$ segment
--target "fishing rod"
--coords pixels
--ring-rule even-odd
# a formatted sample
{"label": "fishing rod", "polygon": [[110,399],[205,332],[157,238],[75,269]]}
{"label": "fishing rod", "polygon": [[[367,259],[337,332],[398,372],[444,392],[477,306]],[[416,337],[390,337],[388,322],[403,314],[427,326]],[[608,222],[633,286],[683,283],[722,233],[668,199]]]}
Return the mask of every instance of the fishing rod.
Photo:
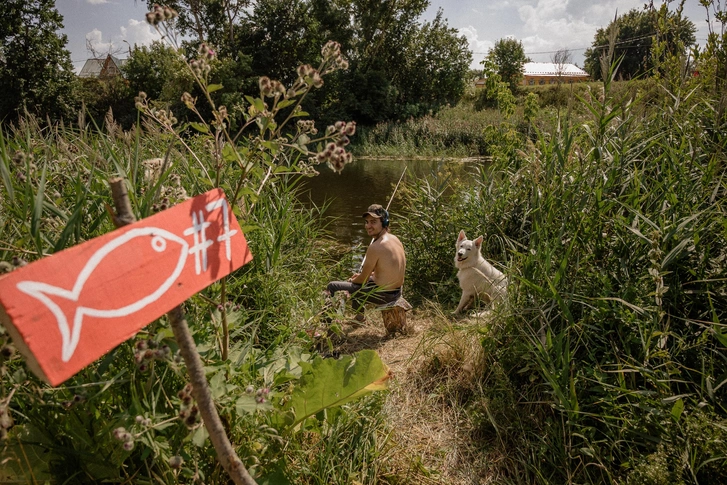
{"label": "fishing rod", "polygon": [[[408,166],[405,167],[394,189],[385,209],[387,214],[394,197],[402,180],[406,172]],[[359,269],[359,274],[362,270],[365,262],[365,254],[361,261]],[[375,238],[372,238],[371,245],[375,240]]]}

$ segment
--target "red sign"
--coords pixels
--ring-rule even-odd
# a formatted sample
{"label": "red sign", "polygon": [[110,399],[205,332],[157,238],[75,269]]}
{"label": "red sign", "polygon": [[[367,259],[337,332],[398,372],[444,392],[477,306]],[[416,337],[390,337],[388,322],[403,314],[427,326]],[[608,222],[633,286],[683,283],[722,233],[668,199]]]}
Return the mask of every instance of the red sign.
{"label": "red sign", "polygon": [[140,329],[204,288],[250,261],[252,257],[243,234],[221,189],[214,189],[165,211],[30,264],[0,278],[0,319],[34,372],[52,385],[57,385],[135,334]]}

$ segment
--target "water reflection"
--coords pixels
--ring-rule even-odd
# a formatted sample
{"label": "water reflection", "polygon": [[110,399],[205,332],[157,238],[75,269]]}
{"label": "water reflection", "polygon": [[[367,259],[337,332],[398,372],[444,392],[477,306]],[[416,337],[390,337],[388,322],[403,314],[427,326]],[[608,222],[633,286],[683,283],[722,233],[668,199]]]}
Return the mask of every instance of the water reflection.
{"label": "water reflection", "polygon": [[[401,160],[357,159],[338,175],[324,164],[316,167],[320,174],[304,181],[304,191],[301,198],[303,203],[311,203],[321,206],[327,201],[331,204],[326,214],[332,219],[329,228],[334,238],[339,242],[353,246],[360,244],[366,246],[370,241],[366,234],[361,216],[370,204],[377,203],[386,207],[398,180],[406,167],[405,181],[411,177],[423,177],[434,173],[447,163],[461,163],[434,159],[428,160]],[[392,217],[392,227],[395,234],[397,219],[403,216],[404,205],[401,196],[396,194],[390,206],[389,211]]]}

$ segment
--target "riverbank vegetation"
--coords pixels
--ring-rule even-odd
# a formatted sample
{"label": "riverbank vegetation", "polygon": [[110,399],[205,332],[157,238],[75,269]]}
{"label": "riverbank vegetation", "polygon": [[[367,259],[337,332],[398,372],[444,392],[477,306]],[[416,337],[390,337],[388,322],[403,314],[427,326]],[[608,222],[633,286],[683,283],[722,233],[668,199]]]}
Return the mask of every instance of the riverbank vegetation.
{"label": "riverbank vegetation", "polygon": [[[338,43],[324,44],[319,67],[302,66],[285,86],[262,77],[241,111],[215,101],[222,90],[210,74],[215,52],[202,43],[183,74],[202,95],[179,98],[193,122],[180,123],[175,112],[144,95],[137,96],[138,121],[126,130],[109,113],[98,126],[82,112],[75,123],[49,123],[27,115],[0,132],[0,260],[6,272],[114,229],[107,211],[109,178],[123,176],[138,219],[216,186],[226,190],[256,259],[223,281],[214,284],[185,303],[186,312],[223,425],[245,466],[260,483],[349,484],[446,483],[438,467],[466,469],[457,482],[639,484],[727,482],[727,219],[726,92],[724,76],[725,36],[715,36],[700,57],[700,76],[694,76],[679,55],[666,56],[649,79],[616,83],[618,59],[605,57],[603,83],[532,90],[517,98],[500,91],[475,95],[433,114],[362,129],[347,121],[316,129],[298,103],[345,64]],[[187,374],[165,316],[62,385],[52,388],[31,375],[7,334],[0,335],[0,441],[2,479],[58,483],[223,483],[227,481],[186,391]],[[416,364],[405,404],[418,403],[457,417],[456,439],[466,443],[454,465],[444,463],[441,450],[401,450],[414,426],[395,413],[385,392],[295,415],[288,413],[311,375],[328,376],[377,359],[362,340],[357,347],[346,341],[342,317],[320,293],[326,281],[346,275],[353,264],[352,253],[326,237],[322,208],[306,208],[297,202],[298,179],[323,161],[345,171],[350,151],[369,155],[486,157],[472,178],[450,177],[446,168],[421,179],[406,179],[399,193],[407,208],[395,228],[408,250],[407,295],[415,305],[421,338],[411,343]],[[459,230],[484,235],[483,254],[509,276],[509,301],[487,314],[456,321],[451,314],[459,295],[452,264],[454,241]],[[335,394],[338,378],[325,381]]]}
{"label": "riverbank vegetation", "polygon": [[[727,293],[725,179],[725,109],[727,105],[723,81],[707,81],[671,71],[652,81],[660,94],[646,97],[646,90],[615,90],[608,74],[599,94],[579,102],[579,108],[561,111],[555,122],[516,143],[501,137],[501,154],[480,169],[480,179],[473,185],[459,185],[445,193],[446,175],[410,183],[406,195],[412,219],[402,229],[411,255],[409,276],[427,298],[451,309],[456,300],[450,269],[440,263],[451,258],[454,236],[459,229],[485,234],[485,253],[510,276],[510,305],[498,308],[479,338],[482,346],[473,377],[453,391],[460,405],[481,420],[471,431],[491,459],[487,467],[500,483],[719,483],[727,480],[727,410],[725,406]],[[442,359],[435,358],[431,364],[446,374]]]}

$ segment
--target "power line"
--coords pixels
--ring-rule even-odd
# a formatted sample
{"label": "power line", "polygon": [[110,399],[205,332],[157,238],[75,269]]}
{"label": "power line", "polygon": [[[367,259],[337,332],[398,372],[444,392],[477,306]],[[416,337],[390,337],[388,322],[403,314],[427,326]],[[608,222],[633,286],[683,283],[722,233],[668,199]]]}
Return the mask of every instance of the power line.
{"label": "power line", "polygon": [[[628,43],[647,38],[653,37],[656,33],[652,33],[644,35],[623,40],[615,43],[614,45],[619,45]],[[564,50],[573,51],[583,51],[590,48],[595,49],[607,48],[610,44],[602,44],[602,45],[574,48],[567,48]],[[525,52],[525,55],[549,54],[558,52],[565,49],[560,49],[556,50],[549,51],[529,52]],[[472,52],[472,54],[485,55],[489,54],[489,52]],[[702,41],[706,41],[706,38],[698,38],[697,40]],[[634,47],[639,47],[637,46],[631,46]]]}

